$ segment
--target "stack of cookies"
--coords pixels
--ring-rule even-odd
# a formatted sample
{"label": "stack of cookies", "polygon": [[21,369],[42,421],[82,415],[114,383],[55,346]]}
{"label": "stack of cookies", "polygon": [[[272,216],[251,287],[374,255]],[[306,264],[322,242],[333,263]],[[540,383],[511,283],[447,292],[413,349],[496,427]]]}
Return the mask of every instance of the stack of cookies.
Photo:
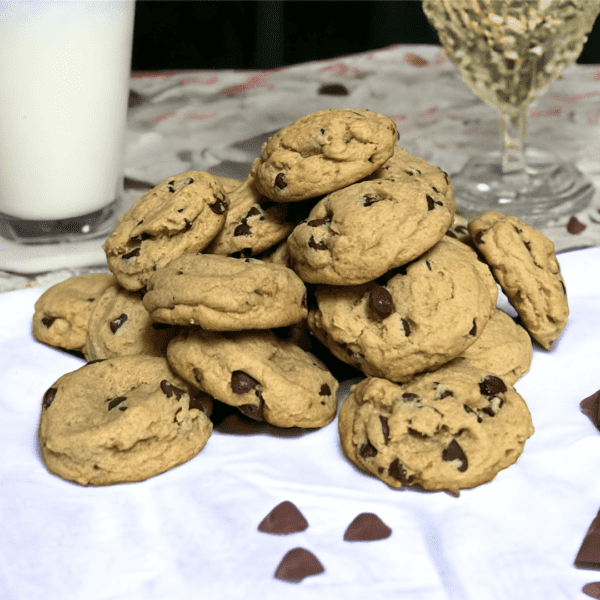
{"label": "stack of cookies", "polygon": [[[82,352],[89,364],[60,378],[45,394],[38,434],[46,466],[57,475],[84,484],[100,485],[144,479],[187,461],[204,447],[212,431],[210,416],[215,401],[233,407],[245,416],[280,427],[320,428],[336,418],[338,381],[351,374],[365,376],[342,404],[338,421],[342,448],[351,461],[393,487],[415,486],[453,491],[482,484],[516,461],[533,429],[526,403],[512,386],[528,370],[532,356],[532,338],[548,349],[565,326],[568,314],[566,292],[551,242],[523,221],[488,212],[468,222],[456,217],[453,191],[448,175],[397,146],[398,132],[392,119],[363,109],[329,109],[305,116],[277,133],[266,143],[244,182],[192,171],[173,176],[146,193],[121,219],[103,246],[111,273],[76,277],[47,290],[37,302],[32,328],[37,339],[53,346]],[[497,308],[498,282],[519,315],[522,326]]]}

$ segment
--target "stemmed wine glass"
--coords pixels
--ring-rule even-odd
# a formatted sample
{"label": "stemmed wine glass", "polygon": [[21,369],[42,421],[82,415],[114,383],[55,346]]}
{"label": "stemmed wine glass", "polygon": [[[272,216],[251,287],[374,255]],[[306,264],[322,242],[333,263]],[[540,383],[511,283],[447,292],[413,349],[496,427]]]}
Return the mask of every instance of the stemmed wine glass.
{"label": "stemmed wine glass", "polygon": [[480,154],[470,159],[459,173],[451,177],[459,212],[468,217],[490,210],[495,210],[518,217],[535,225],[544,224],[582,209],[588,204],[594,193],[594,187],[573,164],[562,160],[547,150],[524,146],[527,113],[530,105],[545,92],[552,81],[560,77],[565,68],[578,58],[600,9],[600,0],[423,0],[423,9],[430,23],[436,30],[445,53],[457,65],[461,78],[482,100],[501,112],[503,146],[501,150]]}

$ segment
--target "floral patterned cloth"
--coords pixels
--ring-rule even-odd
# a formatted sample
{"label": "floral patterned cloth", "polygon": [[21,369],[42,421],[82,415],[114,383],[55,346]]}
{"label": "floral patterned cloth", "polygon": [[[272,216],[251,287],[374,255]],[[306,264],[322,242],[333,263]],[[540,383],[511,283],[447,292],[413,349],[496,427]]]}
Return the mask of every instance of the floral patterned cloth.
{"label": "floral patterned cloth", "polygon": [[[354,55],[301,64],[268,71],[243,71],[235,70],[132,73],[125,165],[127,208],[150,186],[173,174],[192,169],[243,179],[248,174],[252,160],[259,155],[261,145],[271,133],[310,112],[333,107],[360,107],[383,113],[395,120],[399,128],[401,146],[452,174],[460,170],[467,158],[477,152],[497,148],[500,143],[500,118],[498,113],[479,100],[460,79],[456,67],[445,56],[439,46],[415,45],[398,45]],[[575,162],[600,190],[600,65],[575,65],[568,68],[562,78],[552,83],[545,95],[532,107],[528,124],[527,141]],[[558,251],[600,245],[600,192],[589,207],[555,226],[543,230],[553,241]],[[55,268],[41,275],[19,275],[0,271],[0,291],[42,285],[102,266],[98,261],[98,253],[90,252],[90,264],[73,268]],[[2,250],[0,243],[0,270]]]}

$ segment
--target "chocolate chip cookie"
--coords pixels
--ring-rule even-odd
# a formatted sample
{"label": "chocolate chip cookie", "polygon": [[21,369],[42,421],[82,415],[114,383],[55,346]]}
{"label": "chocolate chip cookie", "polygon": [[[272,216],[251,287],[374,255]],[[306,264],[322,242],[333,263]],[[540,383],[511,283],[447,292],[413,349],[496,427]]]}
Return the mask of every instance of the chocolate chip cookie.
{"label": "chocolate chip cookie", "polygon": [[380,378],[368,378],[352,388],[350,394],[341,407],[338,422],[342,447],[347,457],[360,468],[395,488],[417,485],[427,490],[442,490],[455,491],[480,485],[493,479],[499,471],[512,465],[521,455],[526,441],[534,432],[531,416],[524,400],[511,386],[495,375],[475,368],[467,363],[460,363],[418,376],[401,386]]}
{"label": "chocolate chip cookie", "polygon": [[525,329],[518,324],[507,314],[500,310],[496,310],[475,342],[460,354],[455,360],[466,360],[475,367],[498,375],[508,384],[512,385],[529,370],[532,360],[532,345],[530,336]]}
{"label": "chocolate chip cookie", "polygon": [[337,411],[337,381],[322,364],[311,355],[293,344],[280,340],[271,331],[244,331],[233,333],[222,333],[206,331],[196,328],[190,328],[171,341],[167,351],[167,358],[174,371],[193,385],[205,391],[218,400],[232,406],[236,406],[246,416],[280,427],[297,427],[308,428],[321,427],[331,422]]}
{"label": "chocolate chip cookie", "polygon": [[223,331],[237,331],[245,329],[264,329],[287,326],[300,321],[306,317],[306,289],[303,283],[291,269],[251,258],[243,259],[215,255],[195,254],[185,254],[155,272],[149,283],[142,302],[155,322],[183,325],[198,325],[208,330]]}
{"label": "chocolate chip cookie", "polygon": [[567,323],[569,310],[566,290],[552,242],[538,230],[513,216],[506,216],[499,212],[489,211],[470,220],[468,227],[473,243],[491,268],[494,275],[508,299],[519,315],[525,327],[536,341],[545,349],[549,349],[562,332]]}
{"label": "chocolate chip cookie", "polygon": [[103,245],[109,268],[123,287],[133,291],[143,288],[154,271],[182,254],[199,252],[205,248],[223,227],[228,206],[228,200],[219,181],[209,173],[189,171],[167,179],[145,194],[121,217],[114,230]]}
{"label": "chocolate chip cookie", "polygon": [[315,295],[318,307],[310,309],[308,324],[315,336],[325,344],[337,358],[358,368],[366,374],[401,382],[416,373],[433,369],[456,357],[477,339],[495,309],[497,298],[497,287],[487,266],[481,263],[472,249],[458,241],[444,237],[433,248],[411,263],[390,272],[376,281],[356,286],[316,286]]}
{"label": "chocolate chip cookie", "polygon": [[34,337],[39,341],[54,347],[70,350],[81,350],[85,343],[90,316],[103,292],[116,281],[111,273],[99,273],[73,277],[54,285],[46,290],[35,303],[32,325]]}
{"label": "chocolate chip cookie", "polygon": [[387,272],[416,258],[436,244],[444,235],[452,223],[455,209],[454,199],[439,192],[424,179],[413,179],[402,182],[376,180],[354,184],[325,196],[311,211],[307,221],[299,224],[288,238],[288,248],[292,267],[305,282],[339,285],[355,285],[371,281]]}
{"label": "chocolate chip cookie", "polygon": [[43,397],[38,436],[43,459],[49,471],[63,478],[84,485],[103,485],[141,481],[184,463],[199,453],[211,435],[212,425],[201,404],[194,399],[194,389],[170,370],[164,357],[123,356],[97,362],[91,362],[77,370],[62,376],[48,389]]}
{"label": "chocolate chip cookie", "polygon": [[90,317],[85,345],[83,351],[88,360],[103,359],[126,355],[164,356],[168,342],[178,333],[178,327],[159,323],[154,323],[142,302],[142,292],[127,291],[115,282],[103,293]]}
{"label": "chocolate chip cookie", "polygon": [[276,203],[259,193],[254,186],[254,179],[250,176],[242,185],[228,195],[230,203],[224,226],[203,253],[247,258],[253,256],[270,248],[286,238],[291,232],[298,221],[307,215],[310,208],[303,203],[290,204]]}
{"label": "chocolate chip cookie", "polygon": [[293,202],[323,195],[361,180],[373,172],[391,156],[396,142],[399,138],[395,123],[386,116],[363,109],[328,109],[304,116],[276,133],[262,146],[262,157],[255,160],[250,173],[256,177],[256,188],[271,200],[282,202]]}

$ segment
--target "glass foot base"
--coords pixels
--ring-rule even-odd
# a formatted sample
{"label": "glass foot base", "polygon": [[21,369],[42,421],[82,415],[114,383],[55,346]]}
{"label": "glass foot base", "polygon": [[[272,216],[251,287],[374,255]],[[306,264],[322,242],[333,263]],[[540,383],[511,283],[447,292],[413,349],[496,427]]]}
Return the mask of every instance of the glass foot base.
{"label": "glass foot base", "polygon": [[72,242],[99,237],[103,235],[108,236],[114,228],[119,217],[120,200],[117,199],[103,209],[82,216],[57,220],[23,220],[0,213],[0,236],[13,242],[27,245]]}
{"label": "glass foot base", "polygon": [[502,155],[500,151],[482,154],[471,159],[460,172],[451,177],[458,213],[469,218],[487,211],[496,211],[515,216],[532,225],[537,226],[560,220],[581,210],[589,204],[595,192],[594,186],[573,164],[565,162],[553,155],[536,149],[526,149],[525,154],[526,167],[524,171],[509,173],[502,173]]}

